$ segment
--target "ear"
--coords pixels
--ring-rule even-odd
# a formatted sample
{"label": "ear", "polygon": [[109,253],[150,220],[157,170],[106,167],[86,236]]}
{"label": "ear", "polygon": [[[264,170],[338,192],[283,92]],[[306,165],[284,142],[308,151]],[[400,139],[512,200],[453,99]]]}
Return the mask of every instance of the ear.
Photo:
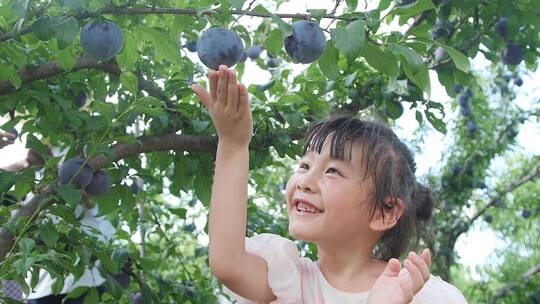
{"label": "ear", "polygon": [[403,199],[398,198],[393,204],[389,196],[385,200],[385,204],[389,207],[382,207],[384,209],[376,208],[374,215],[369,225],[371,229],[375,231],[379,231],[383,232],[392,228],[397,224],[403,213],[404,209],[404,204]]}

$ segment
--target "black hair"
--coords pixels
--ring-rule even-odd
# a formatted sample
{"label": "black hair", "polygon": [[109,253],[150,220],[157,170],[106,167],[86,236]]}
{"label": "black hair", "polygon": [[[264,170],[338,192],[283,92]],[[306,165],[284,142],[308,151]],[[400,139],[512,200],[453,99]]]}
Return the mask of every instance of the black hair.
{"label": "black hair", "polygon": [[[372,219],[377,209],[381,211],[384,217],[384,210],[394,206],[398,197],[404,202],[404,209],[402,215],[395,226],[385,232],[377,244],[375,253],[378,258],[385,260],[402,255],[409,247],[413,230],[416,230],[416,239],[414,247],[418,245],[422,223],[429,220],[433,210],[434,200],[430,189],[417,182],[415,177],[416,165],[412,154],[408,148],[395,134],[389,127],[379,122],[362,120],[347,116],[342,116],[329,119],[315,124],[310,127],[306,135],[302,151],[302,156],[311,150],[320,154],[327,137],[331,135],[330,150],[330,157],[345,160],[345,145],[348,143],[360,143],[362,154],[361,163],[364,171],[363,178],[372,178],[374,184],[373,203],[369,217]],[[352,159],[352,144],[348,152],[348,162]],[[390,197],[390,204],[385,203],[385,198]]]}

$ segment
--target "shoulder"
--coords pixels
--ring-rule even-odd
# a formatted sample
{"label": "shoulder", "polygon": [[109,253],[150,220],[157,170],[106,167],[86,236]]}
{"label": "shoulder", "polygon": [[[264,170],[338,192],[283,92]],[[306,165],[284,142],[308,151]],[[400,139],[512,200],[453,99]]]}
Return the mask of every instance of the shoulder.
{"label": "shoulder", "polygon": [[415,297],[414,304],[459,304],[467,304],[467,302],[461,291],[454,286],[445,281],[438,276],[431,275],[430,279],[426,283],[420,291]]}
{"label": "shoulder", "polygon": [[300,261],[300,255],[298,249],[296,245],[293,241],[281,236],[267,233],[263,233],[246,239],[246,251],[262,256],[263,258],[268,255],[274,256],[277,255],[284,255],[290,259],[295,261]]}

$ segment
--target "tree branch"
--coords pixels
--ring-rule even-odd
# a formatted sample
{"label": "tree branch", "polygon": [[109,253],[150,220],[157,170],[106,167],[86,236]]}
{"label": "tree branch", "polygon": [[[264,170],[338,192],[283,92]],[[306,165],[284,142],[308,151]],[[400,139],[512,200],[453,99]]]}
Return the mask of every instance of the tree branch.
{"label": "tree branch", "polygon": [[463,233],[477,218],[481,216],[491,207],[495,205],[497,200],[503,197],[504,195],[513,191],[517,188],[530,181],[532,181],[539,177],[540,177],[540,166],[532,169],[535,169],[531,171],[525,170],[523,174],[515,181],[509,185],[504,190],[497,193],[490,201],[490,202],[483,207],[474,215],[469,219],[463,229],[466,229],[456,234],[457,235]]}
{"label": "tree branch", "polygon": [[[36,67],[29,67],[21,69],[16,73],[21,77],[22,85],[33,81],[47,78],[66,72],[57,61],[52,61]],[[101,63],[89,58],[84,57],[76,58],[76,63],[72,70],[73,71],[84,69],[99,69],[118,75],[122,74],[119,68],[115,63],[107,62]],[[17,90],[10,81],[2,81],[0,84],[0,95],[8,94]]]}
{"label": "tree branch", "polygon": [[531,280],[540,270],[540,264],[537,264],[528,269],[525,273],[524,272],[518,280],[513,280],[509,283],[506,284],[497,290],[495,294],[489,303],[491,304],[495,304],[502,298],[506,295],[511,292],[519,286],[524,284]]}
{"label": "tree branch", "polygon": [[[207,10],[203,12],[193,9],[169,8],[135,8],[113,7],[106,7],[96,12],[83,12],[73,16],[77,19],[84,19],[106,14],[113,15],[131,15],[160,14],[168,14],[185,15],[198,16],[199,14],[204,15],[221,14],[220,9]],[[247,15],[257,17],[270,18],[272,14],[256,12],[245,10],[234,10],[229,12],[230,14],[237,15]],[[311,14],[279,14],[273,14],[281,18],[293,19],[292,18],[306,19],[311,18]],[[353,21],[357,19],[346,18],[329,14],[320,17],[322,18],[343,20],[346,21]],[[0,42],[4,42],[13,38],[13,36],[10,32],[0,36]],[[32,32],[31,26],[22,29],[19,35],[23,35]]]}

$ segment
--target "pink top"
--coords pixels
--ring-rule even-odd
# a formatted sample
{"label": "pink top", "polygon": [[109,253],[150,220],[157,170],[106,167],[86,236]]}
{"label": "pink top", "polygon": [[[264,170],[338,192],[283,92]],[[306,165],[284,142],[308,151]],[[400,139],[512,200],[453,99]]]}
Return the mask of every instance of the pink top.
{"label": "pink top", "polygon": [[[341,291],[331,286],[320,271],[317,264],[308,258],[300,257],[299,252],[294,242],[278,235],[270,234],[261,234],[250,238],[246,238],[246,250],[261,257],[266,261],[268,270],[268,283],[277,299],[271,304],[295,304],[299,303],[312,304],[331,304],[335,303],[346,304],[366,304],[369,291],[358,293],[347,292]],[[466,300],[458,289],[438,277],[432,275],[421,290],[414,298],[412,304],[467,304]],[[257,303],[241,297],[224,287],[225,292],[239,303],[244,304],[250,304]]]}

